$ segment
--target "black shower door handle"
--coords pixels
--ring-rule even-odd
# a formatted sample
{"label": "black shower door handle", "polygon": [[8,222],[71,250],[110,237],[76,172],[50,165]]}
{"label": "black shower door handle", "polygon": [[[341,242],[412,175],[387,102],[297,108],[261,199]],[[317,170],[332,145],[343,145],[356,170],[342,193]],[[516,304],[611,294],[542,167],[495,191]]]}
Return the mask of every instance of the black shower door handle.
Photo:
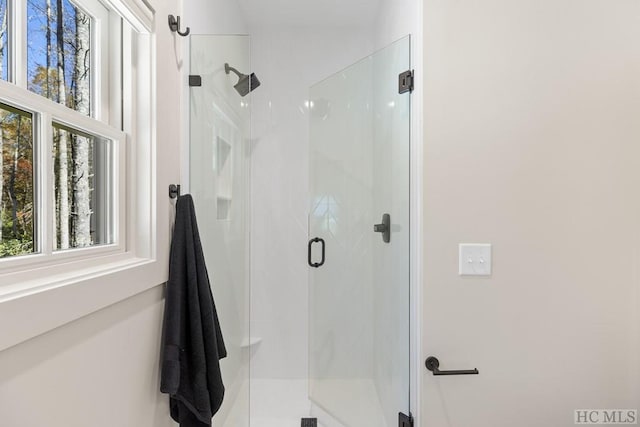
{"label": "black shower door handle", "polygon": [[476,375],[480,373],[477,369],[469,370],[451,370],[443,371],[439,370],[440,361],[435,357],[431,356],[426,359],[425,364],[426,368],[433,373],[434,376],[447,375]]}
{"label": "black shower door handle", "polygon": [[[309,266],[316,268],[322,266],[325,262],[325,242],[322,238],[316,237],[308,241],[308,262]],[[321,262],[317,263],[312,262],[312,248],[313,244],[318,242],[322,243],[321,244]]]}

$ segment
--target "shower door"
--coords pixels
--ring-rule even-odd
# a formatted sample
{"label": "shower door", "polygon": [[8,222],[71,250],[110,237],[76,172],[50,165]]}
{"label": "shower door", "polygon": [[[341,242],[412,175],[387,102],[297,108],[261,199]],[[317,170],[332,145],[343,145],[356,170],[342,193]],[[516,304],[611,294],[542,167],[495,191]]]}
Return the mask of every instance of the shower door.
{"label": "shower door", "polygon": [[310,200],[308,261],[310,273],[310,341],[309,394],[314,403],[346,427],[398,427],[399,413],[409,414],[409,339],[410,335],[409,236],[410,93],[399,89],[399,75],[410,69],[410,38],[406,37],[310,88]]}

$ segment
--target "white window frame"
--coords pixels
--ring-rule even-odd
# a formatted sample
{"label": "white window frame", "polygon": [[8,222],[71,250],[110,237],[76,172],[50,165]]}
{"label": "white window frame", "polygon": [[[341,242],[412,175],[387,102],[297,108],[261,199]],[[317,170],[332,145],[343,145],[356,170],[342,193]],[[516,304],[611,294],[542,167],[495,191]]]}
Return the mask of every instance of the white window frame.
{"label": "white window frame", "polygon": [[[122,76],[118,85],[102,85],[98,90],[109,94],[111,107],[94,104],[95,120],[26,90],[26,70],[20,87],[20,77],[12,83],[0,81],[0,101],[30,112],[35,112],[40,120],[55,121],[114,141],[118,168],[112,172],[118,176],[116,228],[119,234],[114,244],[95,247],[43,253],[7,259],[0,264],[0,323],[13,326],[0,333],[0,351],[51,329],[163,283],[166,279],[166,260],[169,248],[159,247],[159,243],[166,243],[164,238],[158,239],[157,201],[155,195],[157,152],[155,142],[156,83],[155,56],[154,12],[144,0],[103,0],[104,4],[112,11],[108,20],[103,20],[95,29],[121,32],[121,41],[102,46],[102,52],[106,48],[111,59],[109,67],[99,67],[111,76],[107,81]],[[43,170],[51,170],[51,126],[41,126],[44,148],[33,154]],[[53,208],[40,193],[40,211],[50,216],[38,233],[52,233]],[[35,177],[39,185],[37,191],[52,190],[53,183],[41,174]],[[73,0],[86,11],[84,2],[97,0]],[[96,42],[106,43],[107,37],[93,37]]]}
{"label": "white window frame", "polygon": [[[109,49],[110,31],[117,31],[116,25],[111,25],[109,11],[95,0],[72,0],[75,6],[91,17],[91,42],[92,46],[91,77],[91,104],[92,117],[88,117],[63,105],[27,90],[27,63],[25,31],[13,31],[14,27],[10,28],[13,42],[10,50],[16,52],[15,60],[10,63],[14,83],[0,81],[0,101],[33,114],[34,122],[34,190],[35,207],[34,236],[36,243],[35,253],[0,259],[0,287],[4,274],[17,273],[30,267],[46,267],[75,260],[86,262],[100,256],[125,252],[126,223],[125,218],[126,210],[125,186],[126,142],[125,133],[119,130],[121,124],[117,120],[115,126],[108,120],[114,111],[108,106],[113,105],[108,91],[110,86],[121,86],[120,73],[109,73],[109,56],[114,53],[119,57],[121,44],[117,43],[117,52]],[[59,123],[74,129],[111,140],[113,144],[114,154],[111,174],[113,178],[112,187],[114,194],[110,206],[114,213],[112,227],[113,243],[88,247],[57,250],[53,246],[53,237],[55,230],[54,200],[53,200],[55,181],[51,156],[53,152],[53,123]],[[26,16],[27,1],[11,3],[22,7],[14,11],[14,16]],[[31,276],[27,270],[25,277]]]}

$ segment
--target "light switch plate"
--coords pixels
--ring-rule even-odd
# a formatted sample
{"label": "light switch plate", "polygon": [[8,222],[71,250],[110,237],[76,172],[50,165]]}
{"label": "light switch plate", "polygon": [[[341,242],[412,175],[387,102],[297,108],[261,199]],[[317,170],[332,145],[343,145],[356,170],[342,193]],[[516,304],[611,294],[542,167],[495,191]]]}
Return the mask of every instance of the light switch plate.
{"label": "light switch plate", "polygon": [[466,276],[490,276],[492,272],[492,244],[473,244],[465,243],[463,244],[459,244],[459,275]]}

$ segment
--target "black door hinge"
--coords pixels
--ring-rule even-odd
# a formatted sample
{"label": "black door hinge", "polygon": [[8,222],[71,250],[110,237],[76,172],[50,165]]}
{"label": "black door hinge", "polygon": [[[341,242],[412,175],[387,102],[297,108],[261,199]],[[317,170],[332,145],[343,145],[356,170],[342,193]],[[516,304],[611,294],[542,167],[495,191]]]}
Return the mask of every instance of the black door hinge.
{"label": "black door hinge", "polygon": [[399,75],[399,93],[402,94],[408,92],[412,92],[414,89],[414,70],[407,70]]}
{"label": "black door hinge", "polygon": [[192,87],[198,87],[202,86],[202,79],[200,75],[189,75],[189,86]]}
{"label": "black door hinge", "polygon": [[403,413],[399,413],[399,427],[414,427],[414,421],[411,415],[406,415]]}

